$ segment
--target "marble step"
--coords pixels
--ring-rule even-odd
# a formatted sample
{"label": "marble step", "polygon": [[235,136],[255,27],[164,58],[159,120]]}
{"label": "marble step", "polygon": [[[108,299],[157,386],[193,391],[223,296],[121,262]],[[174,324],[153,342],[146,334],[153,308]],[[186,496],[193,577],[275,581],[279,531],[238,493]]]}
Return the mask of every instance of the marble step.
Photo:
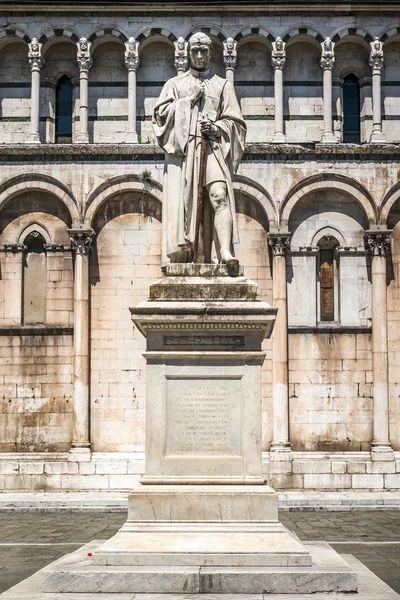
{"label": "marble step", "polygon": [[[255,594],[260,593],[275,594],[351,593],[357,591],[357,575],[353,570],[334,550],[323,542],[307,545],[313,557],[313,567],[200,567],[196,566],[174,567],[151,566],[131,567],[112,567],[93,566],[91,558],[83,551],[79,550],[53,563],[46,571],[44,582],[44,591],[50,593],[150,593]],[[94,550],[97,542],[92,542]]]}

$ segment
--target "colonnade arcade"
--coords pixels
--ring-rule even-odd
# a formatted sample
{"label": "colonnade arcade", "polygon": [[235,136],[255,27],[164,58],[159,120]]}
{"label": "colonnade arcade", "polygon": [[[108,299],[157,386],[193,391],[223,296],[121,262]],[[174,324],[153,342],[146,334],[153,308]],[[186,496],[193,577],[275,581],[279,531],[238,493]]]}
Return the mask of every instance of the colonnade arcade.
{"label": "colonnade arcade", "polygon": [[[375,37],[363,27],[342,27],[328,36],[311,27],[295,26],[277,36],[263,27],[244,27],[229,37],[216,26],[198,27],[212,37],[214,48],[214,70],[235,85],[245,116],[250,122],[259,119],[273,119],[273,130],[255,141],[270,141],[281,143],[299,140],[285,121],[290,110],[302,113],[293,119],[311,118],[301,104],[310,104],[308,89],[315,88],[313,95],[321,94],[323,126],[319,140],[314,132],[314,141],[333,143],[340,141],[361,141],[384,142],[386,138],[382,128],[382,106],[388,119],[393,118],[392,100],[386,108],[384,86],[386,82],[392,95],[396,83],[389,80],[392,75],[392,62],[396,60],[394,43],[399,35],[395,27]],[[94,66],[102,71],[113,66],[101,62],[105,56],[97,56],[96,50],[105,42],[120,47],[116,54],[126,70],[127,115],[118,115],[113,118],[124,119],[125,134],[118,141],[133,143],[147,141],[146,134],[138,132],[138,120],[148,118],[152,107],[143,108],[146,114],[138,114],[138,86],[145,86],[150,97],[171,76],[184,72],[188,67],[188,40],[191,30],[182,37],[160,26],[149,28],[130,35],[111,26],[102,28],[85,37],[71,28],[53,27],[32,38],[17,27],[4,29],[0,34],[0,45],[18,42],[27,45],[26,60],[31,72],[30,101],[30,132],[24,141],[34,143],[69,140],[78,143],[94,142],[89,125],[91,104],[94,91],[90,84],[99,86],[97,74],[92,82],[91,72]],[[80,123],[72,136],[72,130],[63,138],[62,125],[58,135],[40,132],[43,99],[40,88],[53,86],[56,96],[54,109],[59,124],[66,121],[66,101],[69,97],[71,114],[75,110],[74,119]],[[155,42],[164,48],[166,66],[153,76],[145,56]],[[100,85],[122,85],[109,73]],[[79,87],[76,110],[72,108],[74,86]],[[389,56],[388,82],[384,78],[385,56]],[[372,119],[372,127],[361,131],[363,119]],[[259,104],[248,99],[249,95],[265,99]],[[340,118],[345,121],[341,129],[334,121]],[[320,76],[313,66],[315,61],[319,63]],[[60,53],[54,56],[55,48],[60,44]],[[252,53],[258,58],[255,70]],[[6,78],[1,87],[10,85]],[[46,68],[47,56],[52,66]],[[250,55],[246,58],[249,48],[252,44]],[[267,100],[272,90],[273,99]],[[59,67],[54,68],[55,58]],[[299,92],[303,101],[299,104]],[[253,134],[250,127],[250,142]],[[105,86],[104,93],[110,93]]]}
{"label": "colonnade arcade", "polygon": [[[355,263],[346,263],[344,259],[365,261],[371,274],[372,302],[370,324],[357,329],[367,334],[372,329],[372,406],[370,438],[368,442],[379,461],[392,460],[392,452],[390,443],[387,284],[391,261],[391,228],[395,228],[400,216],[398,207],[399,185],[387,191],[379,219],[375,201],[363,186],[351,178],[328,173],[320,178],[308,177],[289,190],[279,208],[268,192],[248,178],[239,175],[235,183],[242,241],[237,253],[249,276],[259,280],[261,294],[279,309],[271,347],[272,381],[267,378],[264,392],[266,411],[272,411],[270,430],[264,436],[265,450],[270,445],[271,451],[286,454],[293,444],[301,448],[300,434],[290,420],[290,339],[297,326],[288,302],[290,268],[296,270],[296,256],[313,256],[314,268],[320,269],[321,240],[334,240],[334,260],[342,260],[354,270]],[[90,357],[91,334],[89,326],[99,327],[94,314],[90,315],[90,295],[96,293],[98,298],[91,310],[99,310],[99,293],[94,289],[108,269],[120,271],[126,268],[115,262],[122,246],[110,250],[110,243],[120,244],[117,221],[126,213],[141,214],[153,221],[151,237],[143,244],[140,229],[132,231],[130,243],[141,244],[141,257],[136,264],[142,264],[149,277],[156,277],[159,269],[159,244],[162,192],[161,185],[153,180],[143,183],[138,175],[128,175],[111,178],[90,193],[81,212],[69,187],[51,177],[32,174],[13,178],[3,183],[0,190],[1,226],[0,248],[4,273],[18,271],[28,250],[27,239],[33,235],[43,240],[44,250],[48,257],[73,257],[73,276],[64,279],[73,283],[55,289],[55,297],[63,291],[74,304],[70,321],[64,321],[66,313],[42,325],[73,327],[73,373],[72,454],[85,455],[96,440],[91,439],[90,414],[90,371],[94,367]],[[314,202],[322,202],[326,189],[333,199],[337,193],[340,197],[342,216],[348,211],[349,224],[355,214],[357,231],[350,234],[334,225],[328,228],[324,226],[314,235],[311,246],[302,248],[299,235],[302,225],[296,221],[296,210],[304,201],[313,202],[313,194],[320,194]],[[15,312],[7,314],[7,308],[3,309],[3,328],[25,325],[21,311],[23,282],[12,281]],[[325,318],[318,310],[314,329],[341,331],[340,316]],[[123,305],[129,321],[130,292],[123,291]],[[253,247],[246,235],[246,226],[252,228]],[[113,228],[103,240],[102,232],[109,222]],[[105,245],[109,254],[108,263],[101,262]],[[97,388],[92,382],[92,393],[96,398]],[[349,234],[356,241],[349,247]],[[12,290],[3,288],[4,298]],[[139,282],[131,281],[129,286],[140,286]],[[331,213],[337,210],[332,199]],[[92,346],[92,361],[97,359]],[[61,275],[52,281],[64,281]],[[346,450],[346,441],[342,440],[342,448]],[[147,264],[146,252],[152,260]],[[145,295],[146,281],[142,287]]]}

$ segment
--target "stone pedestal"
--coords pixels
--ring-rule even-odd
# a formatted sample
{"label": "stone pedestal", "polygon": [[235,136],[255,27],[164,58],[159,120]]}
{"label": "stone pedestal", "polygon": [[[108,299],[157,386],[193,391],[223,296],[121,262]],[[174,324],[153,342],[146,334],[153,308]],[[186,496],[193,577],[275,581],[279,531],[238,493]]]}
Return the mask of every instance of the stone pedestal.
{"label": "stone pedestal", "polygon": [[98,592],[111,585],[114,592],[183,593],[259,593],[263,591],[283,593],[349,592],[357,589],[356,576],[338,555],[329,554],[328,564],[314,564],[313,555],[278,520],[277,493],[266,484],[261,469],[261,369],[265,357],[262,341],[271,335],[277,310],[258,299],[257,285],[244,277],[241,268],[231,274],[225,266],[184,264],[167,266],[163,278],[151,286],[149,299],[131,310],[134,323],[146,338],[147,383],[146,432],[146,468],[141,485],[130,493],[127,522],[116,535],[95,550],[90,564],[76,565],[49,573],[45,590],[60,592]]}

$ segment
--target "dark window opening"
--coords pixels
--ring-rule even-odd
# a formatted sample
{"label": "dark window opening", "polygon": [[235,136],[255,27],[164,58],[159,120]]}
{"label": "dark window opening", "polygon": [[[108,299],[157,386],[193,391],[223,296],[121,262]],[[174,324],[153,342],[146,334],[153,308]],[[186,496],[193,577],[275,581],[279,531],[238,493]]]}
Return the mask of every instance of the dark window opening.
{"label": "dark window opening", "polygon": [[338,318],[338,308],[336,305],[338,302],[338,270],[335,252],[338,243],[336,239],[329,235],[325,235],[318,244],[319,250],[319,269],[318,269],[320,296],[319,302],[320,306],[320,322],[335,322]]}
{"label": "dark window opening", "polygon": [[348,143],[360,143],[360,87],[358,78],[355,75],[351,74],[345,77],[343,87],[343,114],[344,118],[343,125],[343,142]]}
{"label": "dark window opening", "polygon": [[56,143],[72,143],[72,127],[73,105],[73,90],[71,81],[67,76],[63,76],[58,82],[56,89],[56,103],[55,112],[56,116],[55,125],[55,139]]}
{"label": "dark window opening", "polygon": [[24,243],[27,247],[24,258],[23,279],[23,311],[22,319],[24,325],[33,325],[44,324],[46,319],[46,297],[47,277],[46,254],[44,246],[46,242],[43,236],[37,231],[33,231],[25,238]]}

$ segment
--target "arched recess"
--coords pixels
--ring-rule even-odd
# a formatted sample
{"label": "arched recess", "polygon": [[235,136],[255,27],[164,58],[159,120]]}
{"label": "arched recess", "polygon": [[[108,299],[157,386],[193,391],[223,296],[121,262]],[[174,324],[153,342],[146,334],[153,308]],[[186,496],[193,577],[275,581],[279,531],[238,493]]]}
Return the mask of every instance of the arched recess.
{"label": "arched recess", "polygon": [[96,242],[90,256],[91,322],[91,416],[92,445],[95,451],[143,451],[145,430],[145,361],[142,355],[145,349],[145,339],[132,325],[129,308],[148,298],[149,286],[161,276],[161,203],[154,191],[128,181],[117,184],[114,180],[114,185],[108,185],[90,206],[87,216],[96,233]]}
{"label": "arched recess", "polygon": [[237,175],[234,180],[233,185],[235,191],[243,194],[246,196],[251,198],[253,203],[257,204],[261,211],[262,219],[263,223],[268,223],[268,229],[278,224],[278,214],[276,206],[269,192],[258,183],[251,179],[242,175]]}
{"label": "arched recess", "polygon": [[135,37],[139,44],[140,63],[137,73],[137,122],[139,141],[146,143],[156,143],[151,120],[153,108],[166,81],[176,76],[177,72],[174,63],[174,42],[177,38],[173,32],[162,27],[151,27],[143,30]]}
{"label": "arched recess", "polygon": [[280,224],[284,226],[288,225],[289,219],[294,206],[299,202],[301,198],[313,191],[320,190],[325,190],[335,188],[344,192],[357,200],[364,210],[370,226],[376,223],[377,217],[377,210],[371,195],[363,185],[354,179],[340,174],[330,173],[322,173],[307,178],[294,185],[286,195],[281,204],[280,217]]}
{"label": "arched recess", "polygon": [[245,26],[234,37],[238,43],[237,50],[237,62],[235,70],[235,89],[247,127],[247,142],[257,142],[272,139],[274,128],[274,76],[271,61],[271,52],[274,36],[262,27],[251,27]]}
{"label": "arched recess", "polygon": [[29,235],[38,233],[44,240],[46,244],[51,244],[51,238],[48,229],[42,225],[36,222],[33,222],[24,229],[21,233],[17,244],[23,245],[24,241]]}
{"label": "arched recess", "polygon": [[36,173],[27,173],[27,174],[15,176],[5,181],[0,184],[0,212],[2,212],[7,203],[19,194],[24,193],[41,191],[46,192],[60,201],[65,208],[66,213],[68,216],[68,226],[78,226],[80,221],[80,215],[76,200],[67,185],[50,176]]}
{"label": "arched recess", "polygon": [[398,133],[392,125],[393,119],[398,120],[400,117],[400,111],[399,107],[400,99],[400,83],[398,75],[400,67],[400,27],[397,23],[397,26],[393,26],[381,33],[379,37],[384,46],[384,67],[382,70],[382,127],[386,140],[390,142],[398,142]]}
{"label": "arched recess", "polygon": [[80,36],[77,31],[73,28],[64,26],[56,27],[52,26],[52,27],[47,28],[40,33],[38,37],[40,43],[44,45],[44,50],[47,50],[53,44],[60,40],[60,38],[68,38],[74,43],[78,42]]}
{"label": "arched recess", "polygon": [[398,182],[390,188],[385,194],[382,200],[380,207],[380,215],[379,222],[384,226],[388,228],[393,228],[397,223],[400,219],[400,207],[398,201],[400,198],[400,182]]}
{"label": "arched recess", "polygon": [[108,179],[97,187],[88,197],[85,204],[83,212],[83,219],[88,227],[92,227],[94,217],[100,207],[105,201],[119,193],[132,191],[137,192],[143,196],[146,194],[156,198],[162,204],[162,185],[152,179],[143,181],[143,177],[137,174],[129,174],[131,175],[118,176]]}
{"label": "arched recess", "polygon": [[289,142],[320,142],[323,131],[323,71],[320,66],[321,47],[319,41],[321,37],[319,33],[306,27],[302,28],[297,27],[282,37],[286,43],[286,61],[284,71],[283,104],[286,137]]}
{"label": "arched recess", "polygon": [[30,130],[30,88],[27,84],[31,78],[31,73],[28,60],[28,44],[30,40],[29,36],[22,30],[14,29],[4,29],[0,31],[0,79],[1,83],[0,90],[0,137],[3,143],[19,143],[24,142]]}
{"label": "arched recess", "polygon": [[90,34],[87,40],[92,43],[92,50],[96,47],[106,39],[111,37],[117,39],[121,41],[121,43],[125,43],[128,41],[128,37],[122,29],[112,26],[108,27],[102,27],[97,29]]}
{"label": "arched recess", "polygon": [[322,32],[311,25],[305,24],[301,24],[299,25],[295,25],[290,27],[282,36],[283,41],[289,46],[295,42],[299,40],[303,41],[308,39],[314,46],[320,50],[320,45],[324,39]]}

